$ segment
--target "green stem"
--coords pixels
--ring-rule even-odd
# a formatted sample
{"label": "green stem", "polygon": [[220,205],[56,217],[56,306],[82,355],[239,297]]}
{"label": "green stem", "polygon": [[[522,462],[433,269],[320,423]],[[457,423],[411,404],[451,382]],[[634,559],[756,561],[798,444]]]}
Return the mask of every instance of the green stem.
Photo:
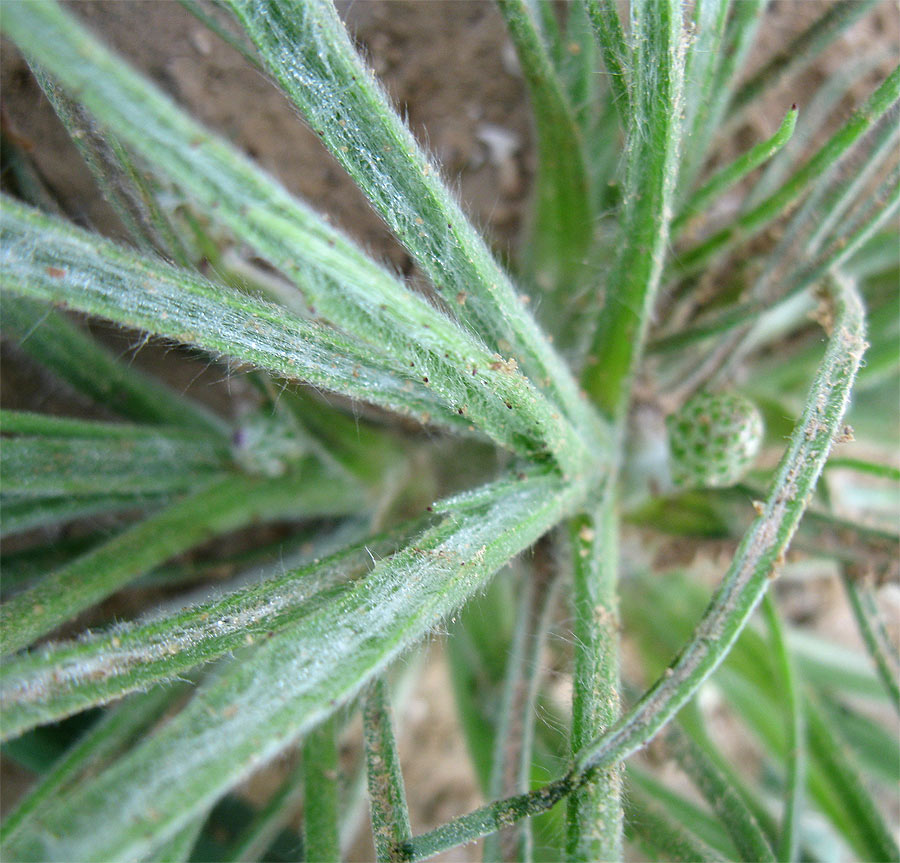
{"label": "green stem", "polygon": [[409,859],[405,849],[412,835],[404,785],[393,727],[386,682],[380,677],[374,681],[365,698],[363,709],[363,721],[372,829],[374,837],[377,863],[400,863]]}
{"label": "green stem", "polygon": [[306,736],[302,749],[302,757],[304,773],[304,843],[305,859],[317,863],[340,863],[338,789],[338,758],[336,738],[337,727],[336,720],[332,717],[324,721]]}
{"label": "green stem", "polygon": [[[570,748],[574,757],[595,738],[609,729],[619,717],[619,619],[616,586],[618,575],[618,533],[620,525],[615,493],[609,485],[595,508],[573,520],[569,528],[574,568],[573,600],[574,610],[574,631],[573,712]],[[606,768],[591,770],[568,799],[567,859],[571,861],[618,860],[622,854],[622,763],[616,763]]]}
{"label": "green stem", "polygon": [[414,861],[424,860],[441,852],[473,841],[510,826],[525,818],[547,811],[573,791],[574,783],[569,775],[539,789],[489,804],[469,814],[453,820],[427,833],[414,837],[408,844],[408,855]]}
{"label": "green stem", "polygon": [[765,503],[759,505],[759,515],[741,542],[734,559],[693,637],[663,675],[610,732],[595,739],[583,749],[574,763],[578,776],[591,768],[611,765],[646,744],[671,718],[724,659],[768,587],[768,582],[795,532],[835,438],[840,434],[853,382],[865,349],[863,308],[853,285],[845,283],[831,286],[830,299],[834,313],[833,328],[826,353]]}

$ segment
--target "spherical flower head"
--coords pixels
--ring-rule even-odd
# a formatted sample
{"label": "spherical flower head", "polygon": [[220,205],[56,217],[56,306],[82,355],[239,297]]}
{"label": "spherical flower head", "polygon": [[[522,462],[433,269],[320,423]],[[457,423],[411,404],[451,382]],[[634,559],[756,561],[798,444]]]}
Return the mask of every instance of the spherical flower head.
{"label": "spherical flower head", "polygon": [[683,487],[707,487],[718,488],[730,486],[739,481],[752,466],[763,439],[764,427],[760,412],[749,399],[735,393],[700,393],[692,398],[666,420],[669,441],[670,467],[673,483]]}

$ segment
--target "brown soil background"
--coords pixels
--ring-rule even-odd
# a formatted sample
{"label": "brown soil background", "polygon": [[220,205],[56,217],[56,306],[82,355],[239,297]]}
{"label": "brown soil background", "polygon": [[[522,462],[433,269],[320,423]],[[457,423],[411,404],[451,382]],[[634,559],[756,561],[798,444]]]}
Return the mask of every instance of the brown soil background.
{"label": "brown soil background", "polygon": [[[395,102],[405,111],[417,136],[436,154],[469,214],[503,253],[514,247],[535,169],[527,94],[500,17],[491,3],[480,0],[390,0],[359,0],[341,4],[343,14]],[[405,274],[413,272],[411,262],[336,163],[272,85],[173,1],[135,2],[80,2],[71,7],[111,44],[201,120],[222,133],[377,255]],[[408,708],[401,744],[414,830],[425,831],[481,803],[455,716],[449,681],[436,646]],[[4,43],[0,63],[3,110],[15,133],[31,144],[31,154],[48,184],[72,219],[125,242],[125,235],[15,49]],[[781,108],[813,91],[833,68],[874,47],[894,44],[900,29],[896,3],[884,2],[835,45],[818,65],[779,90],[750,117],[724,149],[733,153],[772,133],[783,112]],[[86,414],[97,412],[25,362],[12,346],[4,346],[2,372],[3,406]],[[213,373],[199,376],[152,347],[138,352],[132,361],[160,372],[200,399],[233,411],[234,383],[229,393]],[[824,8],[821,2],[789,0],[773,3],[762,29],[751,71]],[[813,592],[804,591],[802,615],[817,628],[842,641],[854,642],[854,628],[836,583],[825,578]],[[11,805],[26,779],[14,768],[5,774],[3,807]],[[349,856],[351,860],[373,859],[365,825]],[[97,327],[102,336],[131,357],[132,337]],[[452,851],[439,859],[463,861],[481,859],[478,845]],[[505,159],[486,142],[501,129],[513,145]],[[248,793],[260,792],[271,781],[262,775],[247,785]]]}

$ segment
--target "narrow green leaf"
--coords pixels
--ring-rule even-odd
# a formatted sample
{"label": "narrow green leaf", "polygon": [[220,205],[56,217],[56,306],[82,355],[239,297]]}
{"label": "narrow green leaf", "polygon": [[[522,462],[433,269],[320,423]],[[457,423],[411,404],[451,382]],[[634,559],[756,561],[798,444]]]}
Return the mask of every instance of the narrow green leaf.
{"label": "narrow green leaf", "polygon": [[672,352],[704,340],[712,336],[726,333],[747,324],[748,321],[760,316],[764,310],[760,302],[748,302],[732,306],[718,313],[712,313],[693,324],[685,326],[672,333],[660,336],[649,342],[647,349],[649,353],[655,354]]}
{"label": "narrow green leaf", "polygon": [[[847,265],[846,269],[855,278],[863,282],[870,280],[874,283],[884,286],[893,284],[889,281],[897,273],[897,265],[895,247],[896,231],[885,230],[881,232],[868,243]],[[889,319],[892,324],[896,322],[893,316]],[[892,331],[896,332],[900,327],[894,326]],[[882,302],[880,311],[884,311],[884,306]]]}
{"label": "narrow green leaf", "polygon": [[840,648],[833,643],[795,630],[789,634],[789,646],[796,659],[802,678],[811,685],[823,688],[834,687],[852,695],[866,699],[883,700],[885,696],[883,686],[865,657],[856,652]]}
{"label": "narrow green leaf", "polygon": [[661,855],[660,859],[668,861],[683,861],[683,863],[723,863],[726,859],[678,822],[663,808],[654,802],[642,791],[633,786],[628,789],[627,798],[628,803],[627,812],[630,831]]}
{"label": "narrow green leaf", "polygon": [[[765,791],[748,786],[748,778],[738,765],[728,758],[711,738],[697,699],[693,699],[681,712],[677,724],[687,733],[703,755],[724,778],[738,799],[738,804],[744,811],[742,818],[748,817],[755,822],[770,848],[775,848],[778,838],[778,822],[771,814]],[[740,639],[733,649],[739,651],[735,664],[745,665],[753,663],[760,668],[759,653],[754,649],[755,645],[746,648]],[[761,638],[744,638],[745,642],[760,641],[761,653],[765,653],[766,648]],[[740,654],[744,649],[752,658],[746,659]],[[702,604],[696,611],[702,614]],[[737,856],[735,849],[730,856]],[[706,600],[702,596],[701,603]]]}
{"label": "narrow green leaf", "polygon": [[110,701],[128,693],[178,678],[193,668],[266,638],[308,616],[312,610],[340,593],[367,571],[373,555],[389,554],[414,531],[415,522],[378,537],[371,537],[318,561],[195,606],[189,606],[171,614],[133,623],[120,623],[103,632],[85,634],[77,640],[46,644],[26,655],[5,661],[0,672],[0,701],[4,714],[3,737],[16,735],[28,729]]}
{"label": "narrow green leaf", "polygon": [[[10,6],[2,24],[23,50],[34,57],[84,104],[101,123],[194,198],[221,222],[297,283],[314,312],[353,333],[361,343],[343,342],[352,357],[367,342],[406,371],[407,383],[460,387],[444,420],[461,412],[475,418],[487,408],[511,437],[517,434],[508,424],[531,421],[541,428],[540,438],[572,471],[584,464],[585,444],[569,422],[518,373],[514,362],[488,349],[367,257],[358,248],[230,146],[187,117],[173,102],[115,57],[54,3],[37,2]],[[567,390],[571,416],[578,415],[584,428],[594,423],[563,361],[552,352],[473,229],[464,221],[449,230],[441,219],[441,235],[449,244],[447,252],[469,267],[487,267],[496,279],[484,285],[482,271],[463,274],[468,281],[449,293],[450,306],[478,287],[502,305],[514,329],[528,334],[531,346],[547,359],[546,368],[534,380]],[[337,29],[326,37],[340,41],[343,61],[354,67],[359,62],[332,7],[322,8],[315,6]],[[329,124],[340,130],[333,94],[319,104]],[[366,388],[371,397],[393,388],[383,374]],[[429,180],[422,170],[416,179],[450,199],[433,174]],[[291,378],[293,371],[280,356],[275,371]],[[391,159],[407,159],[406,151],[399,152],[403,137]],[[406,213],[416,231],[428,232]],[[410,400],[396,392],[395,399],[402,404]],[[343,362],[351,376],[355,362]],[[456,233],[468,240],[457,247]],[[454,218],[464,219],[454,202]],[[426,409],[414,413],[441,416]],[[450,265],[442,256],[435,266]]]}
{"label": "narrow green leaf", "polygon": [[760,861],[775,861],[776,857],[759,825],[738,791],[703,749],[673,723],[668,726],[665,736],[667,748],[724,825],[739,852],[741,860],[756,863]]}
{"label": "narrow green leaf", "polygon": [[[877,187],[874,192],[866,195],[858,207],[845,218],[845,222],[840,231],[835,232],[825,240],[832,244],[826,249],[826,253],[834,255],[846,244],[854,244],[850,255],[857,254],[882,229],[890,229],[886,223],[896,212],[900,195],[900,165],[895,165],[888,174],[886,180]],[[817,242],[821,239],[814,237]]]}
{"label": "narrow green leaf", "polygon": [[[780,695],[772,689],[770,681],[762,687],[728,668],[721,673],[719,682],[722,692],[730,706],[741,718],[743,723],[755,733],[776,763],[784,763],[786,755],[786,745],[785,728],[778,705]],[[851,813],[843,804],[834,785],[838,778],[831,776],[814,748],[810,746],[807,751],[809,756],[806,780],[806,797],[831,823],[836,831],[851,848],[859,848],[859,829]],[[860,853],[860,859],[868,859],[867,855]],[[805,847],[800,854],[807,854]]]}
{"label": "narrow green leaf", "polygon": [[[861,56],[853,63],[839,68],[804,102],[792,140],[767,165],[741,205],[744,211],[749,211],[779,189],[827,137],[831,135],[835,124],[844,122],[848,113],[840,108],[848,94],[868,86],[873,77],[888,57],[874,53]],[[839,160],[825,170],[807,199],[798,210],[794,222],[816,213],[816,199],[821,200],[825,185],[833,180],[838,173]]]}
{"label": "narrow green leaf", "polygon": [[684,116],[683,123],[686,145],[680,154],[681,164],[678,181],[679,185],[677,197],[682,200],[692,187],[708,153],[710,141],[717,128],[710,124],[710,112],[714,110],[722,94],[715,91],[720,62],[722,58],[730,0],[696,0],[693,11],[693,34],[687,49],[684,90]]}
{"label": "narrow green leaf", "polygon": [[[672,351],[709,337],[737,329],[741,332],[731,345],[727,362],[718,362],[719,374],[731,369],[750,352],[784,336],[785,332],[773,324],[799,295],[838,270],[890,221],[900,206],[900,186],[894,176],[873,198],[871,212],[867,212],[868,219],[850,233],[836,240],[832,247],[812,261],[802,260],[800,264],[782,278],[777,296],[757,297],[744,303],[736,304],[669,335],[661,336],[650,343],[647,349],[657,354]],[[791,374],[794,366],[781,364],[780,375]],[[767,392],[773,391],[776,381],[766,378]]]}
{"label": "narrow green leaf", "polygon": [[839,457],[830,459],[826,465],[826,470],[835,469],[847,469],[889,480],[900,482],[900,469],[890,465],[877,463],[856,458]]}
{"label": "narrow green leaf", "polygon": [[875,802],[864,786],[857,772],[814,699],[808,691],[806,701],[806,711],[809,733],[810,753],[819,760],[843,811],[853,824],[856,830],[848,837],[860,859],[889,861],[900,859],[900,849],[883,819]]}
{"label": "narrow green leaf", "polygon": [[6,182],[4,187],[8,192],[42,211],[62,216],[63,212],[56,198],[48,189],[44,179],[37,170],[34,161],[24,149],[24,141],[11,137],[5,129],[0,131],[0,162]]}
{"label": "narrow green leaf", "polygon": [[498,0],[498,6],[517,52],[529,91],[537,132],[538,166],[530,238],[524,245],[527,270],[539,286],[550,292],[570,292],[574,281],[581,271],[593,232],[593,218],[584,149],[573,111],[546,50],[525,0]]}
{"label": "narrow green leaf", "polygon": [[824,172],[835,163],[877,122],[900,96],[900,67],[897,67],[876,90],[863,106],[799,169],[771,195],[729,225],[680,255],[677,263],[680,271],[685,274],[695,271],[730,244],[748,239],[780,215],[815,183]]}
{"label": "narrow green leaf", "polygon": [[774,662],[779,678],[785,717],[786,755],[786,775],[783,812],[777,852],[779,862],[792,863],[799,858],[799,836],[806,776],[806,737],[802,698],[798,690],[797,675],[794,661],[788,648],[778,611],[771,594],[767,594],[763,599],[762,610],[770,632],[770,639],[774,652]]}
{"label": "narrow green leaf", "polygon": [[723,121],[737,82],[755,42],[758,29],[764,18],[770,0],[742,0],[731,3],[723,46],[717,61],[718,65],[715,82],[710,95],[711,103],[707,115],[708,128],[722,134]]}
{"label": "narrow green leaf", "polygon": [[303,795],[305,770],[302,760],[298,760],[297,766],[289,772],[283,782],[269,800],[256,814],[247,826],[221,856],[221,863],[255,863],[266,858],[265,853],[298,810]]}
{"label": "narrow green leaf", "polygon": [[845,226],[846,215],[856,205],[865,200],[875,178],[883,176],[885,167],[898,151],[900,132],[896,123],[883,120],[872,134],[873,141],[868,153],[848,171],[842,171],[838,180],[834,183],[820,209],[824,214],[815,226],[807,241],[807,248],[816,253],[831,241],[838,240],[847,233]]}
{"label": "narrow green leaf", "polygon": [[[471,423],[445,408],[419,381],[414,383],[403,364],[377,350],[347,338],[333,329],[310,322],[284,309],[208,282],[187,271],[175,269],[157,260],[137,256],[93,235],[51,220],[4,198],[0,233],[5,290],[61,304],[123,324],[205,348],[214,354],[234,357],[294,381],[301,380],[364,400],[373,399],[388,408],[446,424],[467,427]],[[456,378],[469,392],[457,393],[456,403],[470,407],[466,397],[472,394],[472,414],[477,411],[475,400],[487,401],[477,379],[470,373],[456,371]],[[511,421],[510,410],[502,403],[494,409],[506,427]],[[483,375],[492,378],[489,355],[484,357]]]}
{"label": "narrow green leaf", "polygon": [[221,441],[211,441],[206,437],[183,429],[79,419],[27,411],[0,409],[0,433],[9,436],[13,435],[26,436],[36,439],[46,438],[55,439],[77,439],[108,442],[127,441],[144,441],[159,437],[165,439],[168,434],[174,445],[186,441],[208,441],[212,445],[221,445]]}
{"label": "narrow green leaf", "polygon": [[900,741],[889,723],[884,723],[883,717],[876,718],[861,711],[860,707],[843,693],[837,692],[836,687],[817,687],[817,692],[820,707],[848,755],[868,786],[877,794],[883,784],[889,789],[896,785],[900,776]]}
{"label": "narrow green leaf", "polygon": [[676,0],[650,0],[632,3],[632,40],[635,46],[632,73],[632,101],[634,109],[627,135],[626,158],[625,207],[618,240],[619,251],[605,285],[605,298],[582,376],[585,388],[606,414],[619,419],[623,416],[629,399],[631,377],[642,352],[647,325],[668,247],[669,224],[677,175],[684,58],[681,3]]}
{"label": "narrow green leaf", "polygon": [[233,26],[233,22],[228,14],[214,7],[206,7],[198,0],[178,0],[181,5],[185,8],[224,42],[238,52],[249,65],[261,72],[263,69],[258,57],[247,37],[238,27]]}
{"label": "narrow green leaf", "polygon": [[727,860],[737,859],[736,849],[719,821],[693,800],[665,785],[649,771],[630,763],[626,772],[625,798],[627,807],[633,787],[641,792],[639,799],[630,805],[625,826],[627,839],[634,842],[635,834],[642,836],[646,843],[652,842],[652,836],[639,825],[642,811],[641,801],[652,801],[659,812],[663,811],[686,831],[702,841]]}
{"label": "narrow green leaf", "polygon": [[549,0],[524,0],[527,10],[533,21],[538,35],[549,56],[558,68],[564,51],[563,42],[563,36],[557,16],[552,4]]}
{"label": "narrow green leaf", "polygon": [[67,96],[38,66],[32,68],[37,81],[82,157],[90,169],[104,196],[111,205],[133,239],[144,252],[151,253],[155,250],[169,256],[181,266],[190,266],[189,257],[172,225],[162,211],[147,181],[120,142],[99,128],[85,109]]}
{"label": "narrow green leaf", "polygon": [[224,473],[231,465],[230,452],[221,440],[182,430],[57,420],[38,415],[0,412],[0,428],[6,434],[16,434],[3,438],[0,456],[4,496],[24,497],[117,494],[157,494],[184,491]]}
{"label": "narrow green leaf", "polygon": [[622,128],[627,129],[631,121],[632,113],[631,77],[633,60],[631,48],[627,42],[615,0],[583,0],[607,74],[613,102],[620,118]]}
{"label": "narrow green leaf", "polygon": [[768,297],[769,308],[748,325],[730,349],[727,359],[719,364],[713,376],[720,378],[735,368],[739,362],[761,347],[786,334],[776,323],[779,317],[802,292],[821,282],[831,273],[839,273],[841,266],[893,218],[900,208],[900,173],[894,172],[882,188],[877,191],[865,212],[863,223],[858,226],[848,223],[846,235],[841,237],[817,259],[807,264],[803,264],[787,275],[777,297]]}
{"label": "narrow green leaf", "polygon": [[336,738],[337,724],[331,716],[315,728],[306,736],[302,749],[302,757],[304,773],[304,843],[305,859],[319,863],[340,863],[338,796],[338,758]]}
{"label": "narrow green leaf", "polygon": [[[61,538],[51,545],[30,545],[19,550],[8,552],[4,550],[0,559],[0,571],[2,575],[0,582],[0,591],[4,599],[38,579],[48,572],[69,562],[100,541],[102,537],[102,532],[93,532],[78,536]],[[0,497],[0,521],[3,516],[3,499]]]}
{"label": "narrow green leaf", "polygon": [[[405,648],[421,638],[483,585],[498,568],[578,506],[585,492],[583,486],[548,475],[537,475],[521,480],[516,492],[505,492],[473,515],[447,514],[411,546],[377,564],[373,571],[293,626],[277,634],[201,688],[186,709],[89,784],[82,786],[77,799],[41,813],[44,830],[24,833],[6,851],[13,858],[108,860],[138,856],[172,835],[226,790],[326,717],[389,664]],[[98,813],[104,813],[104,830],[95,829]]]}
{"label": "narrow green leaf", "polygon": [[164,385],[143,375],[140,371],[115,359],[84,331],[45,303],[5,293],[0,296],[3,333],[17,341],[24,352],[73,387],[99,403],[112,412],[135,421],[192,427],[224,435],[228,432],[225,423],[191,399],[182,397]]}
{"label": "narrow green leaf", "polygon": [[585,747],[575,762],[578,775],[590,768],[614,763],[639,748],[656,734],[721,663],[767,589],[769,577],[796,530],[835,438],[841,431],[852,385],[865,349],[863,309],[854,287],[846,282],[830,285],[835,324],[825,355],[787,449],[779,465],[766,502],[739,547],[733,561],[692,638],[666,672],[612,730]]}
{"label": "narrow green leaf", "polygon": [[498,702],[515,617],[510,612],[516,605],[509,585],[511,573],[505,572],[492,581],[485,594],[462,610],[457,623],[451,630],[446,646],[450,674],[458,716],[480,788],[485,796],[489,794],[494,752],[495,728],[490,706]]}
{"label": "narrow green leaf", "polygon": [[672,224],[672,233],[677,235],[690,219],[702,211],[713,200],[779,151],[791,138],[797,121],[798,111],[796,107],[792,107],[785,116],[779,128],[771,138],[756,145],[733,162],[718,172],[690,197]]}
{"label": "narrow green leaf", "polygon": [[[534,729],[541,664],[541,655],[550,623],[549,618],[559,581],[559,571],[544,550],[539,550],[532,567],[524,572],[519,585],[520,593],[512,640],[506,659],[501,703],[494,733],[494,746],[488,796],[495,798],[529,791],[535,752]],[[535,852],[531,825],[525,822],[486,839],[483,854],[484,863],[494,863],[501,860],[531,863]]]}
{"label": "narrow green leaf", "polygon": [[[574,650],[572,725],[570,737],[571,754],[574,758],[590,741],[610,728],[618,718],[620,713],[618,644],[619,622],[617,590],[619,518],[615,491],[609,486],[594,509],[572,521],[570,527],[573,566]],[[613,764],[609,768],[591,771],[568,800],[567,856],[570,861],[615,860],[622,856],[622,764]]]}
{"label": "narrow green leaf", "polygon": [[169,501],[169,495],[100,494],[102,495],[71,497],[10,498],[4,495],[0,496],[0,537],[36,528],[59,524],[76,519],[123,511],[150,511],[159,508]]}
{"label": "narrow green leaf", "polygon": [[859,585],[847,566],[841,566],[842,582],[861,637],[893,705],[894,709],[900,714],[900,686],[897,681],[900,676],[900,655],[887,634],[881,621],[876,602],[870,594],[871,590],[865,583]]}
{"label": "narrow green leaf", "polygon": [[837,0],[828,6],[823,14],[811,25],[777,53],[738,89],[731,100],[730,111],[735,114],[757,100],[764,90],[775,87],[787,75],[802,68],[815,60],[829,44],[837,39],[856,21],[874,7],[877,0]]}
{"label": "narrow green leaf", "polygon": [[[746,627],[715,677],[715,685],[724,695],[742,722],[759,735],[773,761],[766,769],[776,770],[789,763],[788,732],[791,726],[782,709],[785,697],[777,659],[773,660],[773,647],[754,628]],[[648,573],[632,591],[631,602],[633,608],[644,609],[644,615],[639,615],[642,641],[654,658],[654,664],[662,665],[691,627],[707,601],[704,590],[686,574],[663,580]],[[694,701],[683,710],[679,717],[681,723],[737,791],[770,842],[778,842],[778,827],[769,812],[769,804],[759,795],[748,790],[735,770],[709,741]],[[824,797],[821,771],[811,770],[809,774],[809,800],[822,806]],[[825,672],[822,677],[830,683],[839,680],[844,687],[851,678],[842,668],[840,674],[834,673],[835,665]],[[816,839],[807,837],[802,840],[801,855],[806,859],[815,849]],[[820,649],[815,658],[823,657],[827,651]]]}
{"label": "narrow green leaf", "polygon": [[184,826],[172,837],[161,844],[149,854],[142,858],[141,863],[187,863],[191,858],[193,850],[199,835],[207,821],[208,811],[204,811]]}
{"label": "narrow green leaf", "polygon": [[399,239],[418,262],[450,309],[504,356],[511,353],[528,376],[555,400],[568,418],[590,428],[590,415],[567,366],[552,348],[516,294],[512,284],[442,182],[437,168],[424,154],[356,52],[330,0],[305,0],[301,4],[272,0],[261,3],[229,0],[229,5],[255,43],[268,68]]}
{"label": "narrow green leaf", "polygon": [[363,707],[363,727],[366,750],[366,760],[371,822],[378,863],[398,863],[409,859],[405,851],[411,832],[404,785],[393,728],[387,686],[383,678],[376,678],[366,695]]}
{"label": "narrow green leaf", "polygon": [[[4,655],[20,649],[88,607],[177,554],[204,540],[252,522],[309,515],[346,514],[366,504],[358,488],[327,474],[310,459],[299,469],[277,479],[231,476],[209,483],[194,493],[132,527],[43,580],[36,586],[15,596],[0,607],[0,653]],[[4,734],[10,730],[10,724],[4,723]]]}
{"label": "narrow green leaf", "polygon": [[145,694],[137,694],[112,708],[79,739],[4,819],[0,828],[0,843],[6,843],[33,817],[46,800],[68,792],[91,771],[98,770],[117,754],[138,734],[154,722],[184,690],[180,685],[157,689]]}
{"label": "narrow green leaf", "polygon": [[[582,144],[585,149],[586,170],[591,173],[590,142],[584,135],[586,129],[590,127],[594,115],[601,113],[596,110],[602,88],[594,78],[598,77],[600,59],[585,6],[581,2],[569,4],[566,10],[562,28],[551,43],[544,35],[547,28],[541,25],[540,16],[534,12],[534,3],[528,0],[528,4],[532,11],[532,18],[537,22],[543,44],[547,47],[582,136]],[[552,3],[543,2],[537,5],[542,14],[545,9],[553,15],[553,23],[557,23]]]}
{"label": "narrow green leaf", "polygon": [[[564,43],[560,48],[561,58],[557,65],[571,104],[585,155],[595,226],[599,214],[608,212],[614,187],[609,185],[620,156],[622,122],[617,113],[617,103],[608,81],[585,3],[573,2],[568,5]],[[586,269],[582,269],[581,278],[569,288],[569,296],[585,282],[588,271],[593,272],[591,258],[596,250],[591,251]]]}

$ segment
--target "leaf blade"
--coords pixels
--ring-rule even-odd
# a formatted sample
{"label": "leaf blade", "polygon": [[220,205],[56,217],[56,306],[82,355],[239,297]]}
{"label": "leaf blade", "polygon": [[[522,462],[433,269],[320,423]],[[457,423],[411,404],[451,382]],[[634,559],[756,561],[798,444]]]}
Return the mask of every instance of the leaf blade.
{"label": "leaf blade", "polygon": [[[277,634],[241,663],[235,663],[198,693],[185,710],[82,791],[77,800],[44,813],[43,823],[51,829],[23,835],[6,850],[13,857],[101,860],[137,855],[171,836],[225,790],[334,710],[382,669],[410,643],[419,639],[473,592],[510,557],[527,546],[578,505],[583,488],[546,474],[521,481],[517,491],[472,515],[448,515],[414,545],[376,566],[370,575],[302,626]],[[108,820],[102,832],[93,827],[99,811],[116,812],[116,824]],[[230,742],[226,751],[219,745],[224,735]]]}

